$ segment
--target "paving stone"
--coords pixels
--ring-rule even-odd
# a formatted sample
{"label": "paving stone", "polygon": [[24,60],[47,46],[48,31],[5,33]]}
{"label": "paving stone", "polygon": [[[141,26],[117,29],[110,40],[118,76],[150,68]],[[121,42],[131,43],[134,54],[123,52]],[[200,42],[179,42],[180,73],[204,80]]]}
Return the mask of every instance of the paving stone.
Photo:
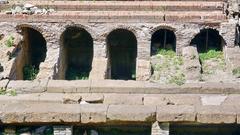
{"label": "paving stone", "polygon": [[196,114],[194,106],[184,105],[177,105],[179,106],[173,105],[167,105],[163,106],[157,106],[157,121],[162,122],[185,122],[183,121],[191,122],[195,122]]}
{"label": "paving stone", "polygon": [[197,122],[209,124],[225,124],[236,123],[236,111],[234,106],[199,106],[196,108],[197,112]]}
{"label": "paving stone", "polygon": [[107,118],[107,113],[108,105],[98,104],[89,104],[85,105],[80,105],[81,115],[81,123],[101,123],[106,122]]}
{"label": "paving stone", "polygon": [[115,103],[115,105],[119,104],[134,105],[143,105],[143,94],[104,94],[104,104],[110,104],[114,105]]}
{"label": "paving stone", "polygon": [[135,105],[134,105],[110,105],[108,110],[107,117],[108,121],[124,121],[141,122],[147,122],[151,121],[151,122],[156,120],[156,107],[154,106]]}

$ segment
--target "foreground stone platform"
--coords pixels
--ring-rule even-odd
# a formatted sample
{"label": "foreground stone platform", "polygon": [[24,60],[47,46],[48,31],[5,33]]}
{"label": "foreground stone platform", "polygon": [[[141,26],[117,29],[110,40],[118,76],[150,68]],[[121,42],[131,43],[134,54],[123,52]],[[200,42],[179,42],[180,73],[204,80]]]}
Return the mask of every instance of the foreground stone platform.
{"label": "foreground stone platform", "polygon": [[2,124],[15,124],[19,123],[23,124],[32,123],[30,124],[39,123],[44,123],[48,124],[52,123],[67,124],[85,124],[89,123],[94,124],[98,124],[102,123],[106,124],[135,123],[142,123],[149,124],[156,121],[161,122],[167,122],[171,123],[178,122],[193,122],[209,124],[227,124],[240,123],[239,117],[240,113],[239,106],[237,105],[204,105],[206,106],[200,105],[117,105],[95,104],[71,104],[49,103],[24,103],[17,102],[13,103],[1,103],[0,113],[1,115],[0,119]]}

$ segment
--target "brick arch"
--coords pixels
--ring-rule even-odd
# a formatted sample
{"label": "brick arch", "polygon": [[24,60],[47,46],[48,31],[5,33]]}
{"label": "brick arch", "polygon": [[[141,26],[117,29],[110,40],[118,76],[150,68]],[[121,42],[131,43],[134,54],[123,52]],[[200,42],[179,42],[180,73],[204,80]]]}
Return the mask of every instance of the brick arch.
{"label": "brick arch", "polygon": [[106,39],[108,35],[112,32],[116,30],[121,29],[127,30],[133,33],[137,40],[139,38],[137,32],[134,27],[130,26],[122,25],[118,25],[109,30],[104,34],[105,39]]}
{"label": "brick arch", "polygon": [[60,29],[59,35],[59,39],[60,39],[62,35],[67,29],[67,28],[71,27],[75,27],[78,28],[83,29],[89,33],[92,37],[94,40],[96,38],[96,34],[95,33],[91,28],[81,24],[68,24],[64,26]]}
{"label": "brick arch", "polygon": [[166,25],[162,25],[158,26],[154,28],[150,31],[150,35],[152,35],[157,31],[161,29],[166,29],[174,32],[174,33],[176,36],[175,31],[176,33],[176,28],[172,27],[174,26]]}
{"label": "brick arch", "polygon": [[28,24],[19,24],[21,25],[17,25],[16,28],[16,29],[29,28],[33,29],[39,32],[43,37],[46,41],[47,43],[47,38],[48,40],[46,33],[45,35],[46,32],[41,28],[37,26]]}
{"label": "brick arch", "polygon": [[224,43],[224,45],[226,45],[226,41],[223,37],[223,35],[222,35],[217,27],[213,27],[205,26],[203,28],[202,26],[199,30],[198,28],[198,31],[194,33],[188,42],[187,46],[188,45],[189,46],[191,42],[202,30],[209,29],[218,31],[219,35],[222,39]]}

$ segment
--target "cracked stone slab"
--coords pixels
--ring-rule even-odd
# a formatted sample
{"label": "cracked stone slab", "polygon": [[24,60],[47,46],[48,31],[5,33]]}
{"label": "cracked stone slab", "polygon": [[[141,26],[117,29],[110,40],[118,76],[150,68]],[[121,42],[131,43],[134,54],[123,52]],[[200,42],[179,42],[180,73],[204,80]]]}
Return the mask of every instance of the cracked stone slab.
{"label": "cracked stone slab", "polygon": [[202,95],[201,97],[201,101],[202,105],[220,105],[226,100],[227,96],[225,95]]}
{"label": "cracked stone slab", "polygon": [[175,122],[184,122],[182,121],[194,122],[196,117],[195,107],[194,106],[184,105],[163,105],[165,106],[161,105],[163,106],[157,106],[157,121],[162,122],[170,122],[168,121]]}
{"label": "cracked stone slab", "polygon": [[107,120],[110,121],[122,121],[139,122],[151,122],[156,120],[156,106],[152,106],[136,105],[110,105],[108,111],[107,116]]}

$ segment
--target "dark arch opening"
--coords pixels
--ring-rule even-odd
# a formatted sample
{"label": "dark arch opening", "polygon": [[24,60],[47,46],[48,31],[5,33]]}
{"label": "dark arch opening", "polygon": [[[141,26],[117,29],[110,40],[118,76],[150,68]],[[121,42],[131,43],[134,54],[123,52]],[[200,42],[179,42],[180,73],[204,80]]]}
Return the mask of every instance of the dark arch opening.
{"label": "dark arch opening", "polygon": [[24,62],[22,61],[24,63],[25,63],[23,67],[23,79],[26,80],[31,80],[35,79],[37,74],[39,71],[39,69],[40,63],[45,61],[47,49],[46,45],[46,41],[41,33],[36,30],[32,28],[26,27],[22,28],[22,29],[24,37],[23,52],[23,56]]}
{"label": "dark arch opening", "polygon": [[128,80],[135,80],[136,78],[136,67],[137,47],[137,40],[135,36],[131,31],[124,29],[119,29],[112,31],[107,37],[108,53],[109,61],[108,65],[110,72],[109,78],[113,79]]}
{"label": "dark arch opening", "polygon": [[157,54],[158,50],[161,49],[173,50],[174,52],[176,49],[176,37],[174,32],[170,30],[166,29],[161,29],[157,30],[157,31],[153,33],[151,40],[151,55],[153,55]]}
{"label": "dark arch opening", "polygon": [[218,31],[214,29],[204,29],[200,31],[200,33],[195,36],[192,40],[190,44],[191,45],[196,46],[199,53],[204,53],[210,51],[208,50],[222,51],[223,45],[225,44],[223,38],[220,36]]}
{"label": "dark arch opening", "polygon": [[63,61],[62,64],[62,68],[63,74],[62,79],[73,80],[84,80],[88,79],[90,72],[92,68],[93,52],[93,40],[91,36],[85,29],[76,27],[68,27],[64,32],[61,38],[63,44],[61,53]]}

